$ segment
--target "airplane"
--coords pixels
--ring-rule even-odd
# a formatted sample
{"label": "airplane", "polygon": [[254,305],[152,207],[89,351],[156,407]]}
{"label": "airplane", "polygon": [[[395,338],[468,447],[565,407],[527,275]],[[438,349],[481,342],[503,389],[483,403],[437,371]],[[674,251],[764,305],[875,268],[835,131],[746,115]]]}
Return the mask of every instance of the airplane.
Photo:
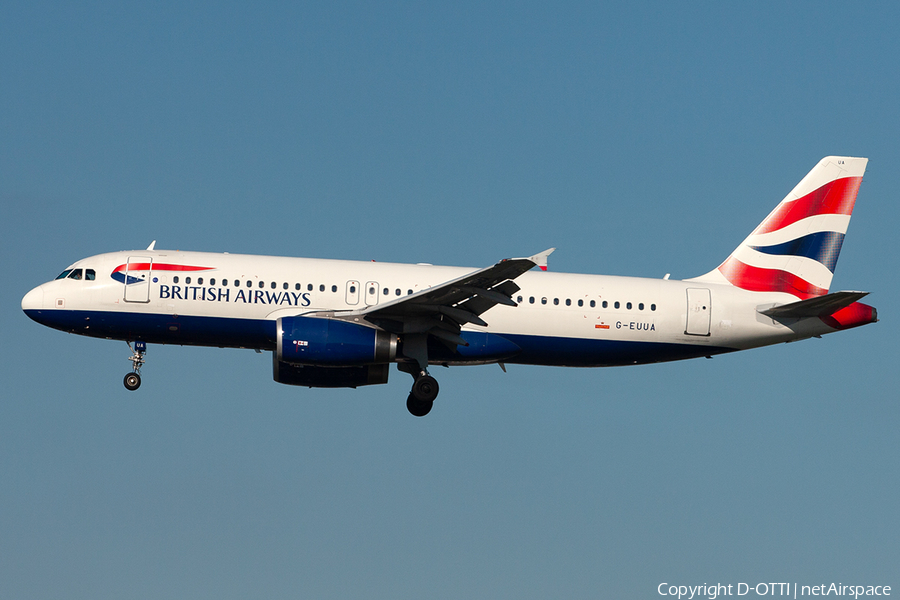
{"label": "airplane", "polygon": [[440,388],[429,366],[512,364],[588,367],[635,365],[704,357],[814,337],[877,322],[877,309],[859,302],[868,292],[828,292],[867,162],[866,158],[828,156],[822,159],[718,267],[699,277],[680,280],[547,272],[548,257],[553,248],[526,258],[505,259],[482,269],[443,266],[156,250],[154,241],[147,249],[101,254],[80,260],[23,296],[22,310],[39,324],[70,333],[127,342],[133,369],[123,378],[127,390],[138,390],[148,343],[255,349],[272,352],[274,381],[284,384],[313,387],[355,387],[387,383],[391,364],[414,378],[406,407],[415,417],[429,414]]}

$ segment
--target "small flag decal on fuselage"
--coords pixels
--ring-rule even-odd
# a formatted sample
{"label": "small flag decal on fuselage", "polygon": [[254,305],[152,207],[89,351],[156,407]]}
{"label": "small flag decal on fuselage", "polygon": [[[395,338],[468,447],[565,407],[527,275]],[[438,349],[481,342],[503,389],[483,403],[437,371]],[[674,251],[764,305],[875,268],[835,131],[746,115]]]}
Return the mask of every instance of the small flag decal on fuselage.
{"label": "small flag decal on fuselage", "polygon": [[597,329],[609,329],[610,327],[609,325],[601,323],[602,324],[596,324],[595,327]]}

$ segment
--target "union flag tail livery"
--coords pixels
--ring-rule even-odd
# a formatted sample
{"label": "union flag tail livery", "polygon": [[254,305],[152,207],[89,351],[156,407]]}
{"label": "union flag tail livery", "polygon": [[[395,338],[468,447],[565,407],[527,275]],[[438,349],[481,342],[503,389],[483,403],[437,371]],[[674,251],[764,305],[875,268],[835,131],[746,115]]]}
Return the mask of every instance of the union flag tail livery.
{"label": "union flag tail livery", "polygon": [[196,345],[271,351],[273,380],[284,384],[309,387],[356,387],[387,383],[391,364],[413,377],[406,408],[416,417],[429,413],[440,388],[427,369],[433,365],[513,364],[588,367],[634,365],[703,357],[814,337],[875,322],[877,310],[859,301],[867,292],[828,291],[867,162],[865,158],[825,157],[717,269],[695,279],[674,280],[545,272],[551,248],[527,258],[505,259],[483,269],[438,266],[155,250],[155,242],[144,250],[100,254],[75,262],[53,280],[33,288],[21,301],[25,314],[40,324],[70,333],[126,341],[132,349],[132,371],[125,375],[125,388],[137,390],[148,344]]}
{"label": "union flag tail livery", "polygon": [[696,279],[697,281],[726,282],[744,290],[760,292],[784,292],[802,300],[827,294],[853,209],[868,159],[830,156],[822,159],[797,185],[769,215],[715,271]]}

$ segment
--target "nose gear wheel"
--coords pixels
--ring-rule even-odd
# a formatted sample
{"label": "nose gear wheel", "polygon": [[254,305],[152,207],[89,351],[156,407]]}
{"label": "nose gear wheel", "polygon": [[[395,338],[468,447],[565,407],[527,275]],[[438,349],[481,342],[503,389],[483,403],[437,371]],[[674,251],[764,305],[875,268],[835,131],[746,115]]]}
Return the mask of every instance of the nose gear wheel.
{"label": "nose gear wheel", "polygon": [[141,381],[141,376],[137,373],[127,373],[124,378],[124,385],[128,390],[132,391],[136,390],[140,387]]}

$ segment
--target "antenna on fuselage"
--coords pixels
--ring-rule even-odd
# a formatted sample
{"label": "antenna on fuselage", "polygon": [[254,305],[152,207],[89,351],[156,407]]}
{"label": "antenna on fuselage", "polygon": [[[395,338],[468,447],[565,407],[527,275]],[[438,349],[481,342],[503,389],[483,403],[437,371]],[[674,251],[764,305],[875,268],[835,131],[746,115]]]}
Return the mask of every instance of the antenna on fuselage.
{"label": "antenna on fuselage", "polygon": [[147,248],[148,251],[153,251],[155,246],[156,240],[153,240],[149,246]]}

